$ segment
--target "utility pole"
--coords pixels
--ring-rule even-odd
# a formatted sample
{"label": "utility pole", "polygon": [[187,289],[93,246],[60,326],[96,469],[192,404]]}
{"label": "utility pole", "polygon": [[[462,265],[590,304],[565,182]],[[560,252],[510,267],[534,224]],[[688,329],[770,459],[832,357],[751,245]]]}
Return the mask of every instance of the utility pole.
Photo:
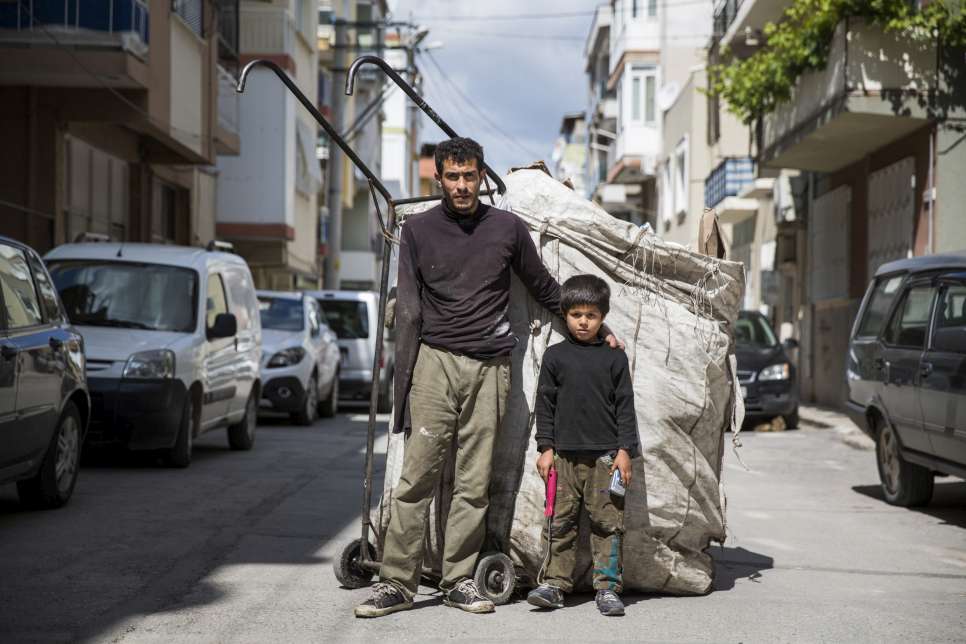
{"label": "utility pole", "polygon": [[[340,282],[342,230],[343,176],[345,156],[334,140],[329,141],[329,179],[327,193],[327,200],[329,212],[328,247],[324,265],[324,289],[339,289]],[[334,21],[335,44],[331,107],[332,118],[330,123],[339,134],[345,131],[345,96],[344,92],[346,63],[347,27],[345,18],[340,17]]]}

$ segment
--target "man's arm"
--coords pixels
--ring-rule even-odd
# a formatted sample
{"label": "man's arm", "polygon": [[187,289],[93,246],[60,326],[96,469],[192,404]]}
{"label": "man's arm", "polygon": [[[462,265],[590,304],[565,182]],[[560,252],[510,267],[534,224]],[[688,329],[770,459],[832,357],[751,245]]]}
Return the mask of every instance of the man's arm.
{"label": "man's arm", "polygon": [[514,215],[513,219],[515,228],[516,246],[512,261],[513,270],[521,280],[531,294],[542,306],[555,315],[560,316],[560,286],[543,264],[541,260],[526,226],[520,218]]}
{"label": "man's arm", "polygon": [[557,387],[556,378],[553,372],[553,361],[545,352],[539,376],[534,409],[537,429],[535,437],[539,451],[555,448],[555,412],[557,400]]}
{"label": "man's arm", "polygon": [[393,432],[404,431],[409,424],[407,400],[419,347],[419,339],[421,331],[421,279],[419,275],[414,238],[409,226],[403,225],[401,230],[399,252],[397,292],[395,311],[396,332],[394,394],[395,408]]}

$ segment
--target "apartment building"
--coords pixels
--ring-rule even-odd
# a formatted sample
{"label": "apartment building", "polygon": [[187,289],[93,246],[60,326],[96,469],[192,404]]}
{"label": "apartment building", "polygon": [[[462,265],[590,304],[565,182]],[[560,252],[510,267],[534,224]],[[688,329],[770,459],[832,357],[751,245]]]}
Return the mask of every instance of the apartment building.
{"label": "apartment building", "polygon": [[[317,124],[272,71],[257,67],[249,76],[245,91],[239,98],[240,153],[233,156],[219,156],[217,160],[217,234],[220,239],[230,241],[249,264],[258,288],[284,289],[315,288],[319,282],[318,206],[317,201],[321,172],[316,152]],[[242,64],[261,58],[275,62],[291,77],[306,96],[317,96],[317,5],[308,0],[242,0],[240,4],[240,56]]]}
{"label": "apartment building", "polygon": [[215,177],[210,168],[219,153],[237,153],[239,141],[232,92],[225,91],[238,68],[237,0],[104,0],[95,3],[76,0],[10,0],[0,3],[0,135],[4,142],[4,154],[0,158],[0,233],[27,242],[42,252],[91,231],[126,241],[203,244],[214,237]]}
{"label": "apartment building", "polygon": [[[844,404],[846,352],[850,327],[869,278],[882,263],[897,258],[966,248],[966,227],[961,210],[966,196],[966,154],[957,126],[966,116],[966,98],[961,80],[962,52],[939,47],[937,43],[912,43],[860,18],[843,19],[834,32],[826,68],[800,76],[790,99],[756,123],[755,155],[760,177],[784,168],[802,172],[793,183],[806,221],[794,222],[800,233],[781,220],[775,253],[787,278],[789,263],[807,295],[798,313],[802,321],[802,397],[837,406]],[[765,22],[780,20],[789,0],[732,0],[720,3],[715,11],[719,48],[726,45],[738,56],[748,56],[762,41]]]}
{"label": "apartment building", "polygon": [[582,195],[587,196],[587,183],[586,174],[587,170],[588,140],[585,114],[581,111],[563,116],[561,124],[560,135],[555,143],[551,156],[551,171],[554,177],[562,181],[568,181],[575,191]]}

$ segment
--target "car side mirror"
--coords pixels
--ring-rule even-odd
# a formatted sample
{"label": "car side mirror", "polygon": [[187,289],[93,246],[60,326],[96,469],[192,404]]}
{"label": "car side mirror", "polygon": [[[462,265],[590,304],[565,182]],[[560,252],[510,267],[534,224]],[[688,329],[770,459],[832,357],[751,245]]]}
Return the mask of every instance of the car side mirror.
{"label": "car side mirror", "polygon": [[798,341],[794,338],[787,338],[783,343],[784,348],[787,350],[791,350],[798,349],[800,345]]}
{"label": "car side mirror", "polygon": [[222,313],[217,315],[213,325],[207,329],[207,335],[208,339],[228,338],[237,335],[237,320],[235,315],[231,313]]}

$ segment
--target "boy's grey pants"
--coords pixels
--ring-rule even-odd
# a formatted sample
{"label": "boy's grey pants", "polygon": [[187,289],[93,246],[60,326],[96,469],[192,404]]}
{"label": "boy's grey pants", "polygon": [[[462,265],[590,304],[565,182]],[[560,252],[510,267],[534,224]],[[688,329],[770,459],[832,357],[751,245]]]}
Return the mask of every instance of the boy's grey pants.
{"label": "boy's grey pants", "polygon": [[406,439],[402,473],[392,498],[390,519],[385,538],[380,576],[382,581],[391,583],[411,598],[416,593],[421,573],[427,513],[454,437],[457,444],[453,495],[445,529],[440,589],[447,591],[461,580],[472,577],[479,552],[483,544],[493,448],[505,411],[510,381],[510,356],[482,361],[421,345],[415,367],[409,398],[412,430]]}

